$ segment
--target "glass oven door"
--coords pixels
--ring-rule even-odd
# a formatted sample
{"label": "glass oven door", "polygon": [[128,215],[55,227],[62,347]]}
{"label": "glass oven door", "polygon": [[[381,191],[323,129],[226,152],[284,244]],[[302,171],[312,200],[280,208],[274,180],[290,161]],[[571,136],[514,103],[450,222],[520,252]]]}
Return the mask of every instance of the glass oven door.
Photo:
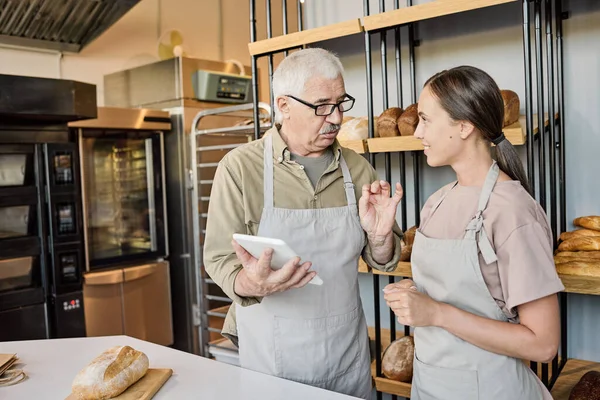
{"label": "glass oven door", "polygon": [[41,172],[38,147],[31,145],[10,145],[0,145],[0,311],[26,306],[44,301],[42,244],[40,240],[42,228],[41,192],[36,189],[40,186]]}
{"label": "glass oven door", "polygon": [[161,153],[160,136],[150,133],[138,133],[90,137],[90,132],[86,132],[82,148],[82,169],[86,215],[87,244],[90,268],[99,268],[122,263],[145,260],[154,260],[165,255],[165,240],[163,215],[162,160]]}

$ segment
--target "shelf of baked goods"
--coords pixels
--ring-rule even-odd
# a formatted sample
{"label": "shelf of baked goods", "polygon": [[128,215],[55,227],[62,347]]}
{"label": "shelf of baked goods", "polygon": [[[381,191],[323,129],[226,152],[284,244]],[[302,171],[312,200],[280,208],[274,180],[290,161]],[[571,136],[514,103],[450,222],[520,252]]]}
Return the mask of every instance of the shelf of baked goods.
{"label": "shelf of baked goods", "polygon": [[515,0],[436,0],[421,4],[415,5],[368,16],[363,18],[362,22],[365,31],[374,31],[429,19],[489,7],[507,3],[515,2]]}
{"label": "shelf of baked goods", "polygon": [[[417,127],[419,123],[418,104],[414,103],[404,109],[399,107],[390,107],[383,111],[379,116],[375,116],[373,121],[374,133],[373,138],[368,138],[369,119],[364,116],[360,117],[344,116],[338,136],[338,139],[343,146],[350,148],[359,153],[382,153],[412,151],[420,151],[424,149],[422,141],[414,136]],[[505,89],[501,90],[504,106],[503,132],[507,139],[514,145],[522,145],[526,143],[526,115],[520,115],[520,99],[515,91]],[[539,123],[538,117],[535,113],[532,117],[533,127],[533,134],[537,136]],[[550,123],[547,112],[544,116],[546,128]],[[557,112],[554,120],[558,118]]]}
{"label": "shelf of baked goods", "polygon": [[580,399],[588,398],[589,392],[586,397],[586,391],[595,390],[592,388],[600,386],[600,363],[575,359],[569,359],[566,363],[552,388],[551,393],[554,400],[567,400],[575,398]]}
{"label": "shelf of baked goods", "polygon": [[[565,292],[592,295],[600,295],[600,216],[586,216],[573,219],[576,229],[561,234],[557,251],[555,253],[554,259],[558,274],[565,287]],[[372,269],[365,263],[363,259],[359,259],[358,269],[359,273],[372,273],[378,275],[405,277],[412,277],[410,258],[416,227],[412,227],[406,231],[402,244],[401,260],[395,270],[388,272]]]}
{"label": "shelf of baked goods", "polygon": [[576,228],[571,231],[564,232],[560,235],[558,248],[555,253],[554,260],[560,277],[565,287],[566,292],[595,295],[600,295],[600,216],[582,216],[574,219],[573,224]]}
{"label": "shelf of baked goods", "polygon": [[350,20],[321,27],[304,30],[303,31],[290,33],[268,39],[256,41],[248,44],[250,55],[255,56],[259,56],[280,51],[296,48],[308,44],[347,36],[364,32],[359,18]]}

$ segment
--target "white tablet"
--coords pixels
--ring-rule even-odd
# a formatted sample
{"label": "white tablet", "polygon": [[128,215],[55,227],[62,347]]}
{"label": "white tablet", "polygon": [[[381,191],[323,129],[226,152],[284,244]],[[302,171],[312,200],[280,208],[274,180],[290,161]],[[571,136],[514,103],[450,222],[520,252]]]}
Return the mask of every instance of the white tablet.
{"label": "white tablet", "polygon": [[[271,265],[272,269],[280,269],[291,259],[298,256],[283,240],[249,235],[241,234],[233,234],[233,239],[254,257],[258,259],[264,250],[268,248],[274,249]],[[309,283],[319,285],[324,284],[322,280],[317,274]]]}

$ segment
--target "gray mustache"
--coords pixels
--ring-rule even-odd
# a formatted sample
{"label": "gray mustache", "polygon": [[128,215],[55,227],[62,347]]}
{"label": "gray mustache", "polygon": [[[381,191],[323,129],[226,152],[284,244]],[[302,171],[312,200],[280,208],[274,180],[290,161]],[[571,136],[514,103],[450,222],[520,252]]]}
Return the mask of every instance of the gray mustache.
{"label": "gray mustache", "polygon": [[331,124],[321,130],[320,134],[326,134],[335,131],[339,130],[341,128],[341,124]]}

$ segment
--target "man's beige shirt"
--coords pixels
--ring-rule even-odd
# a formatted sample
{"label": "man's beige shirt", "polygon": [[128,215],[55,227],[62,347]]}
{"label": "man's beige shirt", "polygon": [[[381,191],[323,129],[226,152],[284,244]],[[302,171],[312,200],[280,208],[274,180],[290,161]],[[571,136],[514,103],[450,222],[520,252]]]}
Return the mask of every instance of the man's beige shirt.
{"label": "man's beige shirt", "polygon": [[[204,251],[204,263],[206,271],[213,281],[220,286],[226,295],[241,306],[250,306],[261,301],[260,298],[239,297],[234,291],[235,278],[242,268],[231,245],[232,235],[238,233],[257,235],[263,207],[263,164],[264,138],[241,146],[229,152],[220,162],[215,175],[210,196]],[[337,141],[333,145],[334,159],[314,188],[308,178],[301,165],[290,160],[290,153],[277,128],[272,128],[265,134],[273,135],[274,180],[274,206],[279,208],[296,209],[311,209],[341,207],[347,205],[341,168],[339,161],[342,153],[349,168],[354,185],[357,201],[361,197],[362,185],[379,179],[376,172],[364,158],[351,150],[341,147]],[[366,240],[362,255],[366,263],[373,268],[386,271],[394,270],[400,258],[402,232],[396,223],[393,228],[395,237],[395,247],[393,257],[387,264],[381,265],[373,260],[370,248]],[[229,310],[223,328],[222,333],[228,337],[237,337],[234,305]],[[327,243],[315,243],[315,246],[327,246]]]}

